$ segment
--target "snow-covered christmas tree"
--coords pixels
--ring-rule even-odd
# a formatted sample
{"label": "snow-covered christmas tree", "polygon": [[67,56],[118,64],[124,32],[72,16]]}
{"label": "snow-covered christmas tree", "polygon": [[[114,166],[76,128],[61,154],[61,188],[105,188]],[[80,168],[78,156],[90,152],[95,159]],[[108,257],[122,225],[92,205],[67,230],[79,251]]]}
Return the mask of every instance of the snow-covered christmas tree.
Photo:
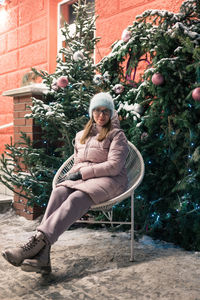
{"label": "snow-covered christmas tree", "polygon": [[189,0],[182,3],[179,13],[174,13],[164,10],[148,10],[136,18],[135,22],[123,31],[121,39],[113,44],[111,53],[100,62],[99,69],[101,74],[108,72],[112,84],[107,87],[113,95],[122,119],[121,124],[128,137],[140,150],[144,158],[146,169],[144,181],[136,195],[136,224],[138,230],[176,243],[188,249],[200,249],[200,120],[200,2],[196,0]]}

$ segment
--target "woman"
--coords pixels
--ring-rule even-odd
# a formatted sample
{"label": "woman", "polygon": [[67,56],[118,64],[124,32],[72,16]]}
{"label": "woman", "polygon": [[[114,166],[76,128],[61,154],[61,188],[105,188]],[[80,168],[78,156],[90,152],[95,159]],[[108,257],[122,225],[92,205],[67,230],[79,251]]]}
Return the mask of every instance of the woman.
{"label": "woman", "polygon": [[89,113],[90,119],[83,130],[77,133],[75,140],[74,165],[62,182],[58,184],[51,194],[47,208],[41,223],[37,229],[36,233],[27,244],[17,248],[4,250],[2,254],[5,259],[14,266],[21,266],[22,270],[46,273],[51,273],[50,252],[51,245],[55,243],[61,234],[71,225],[88,211],[91,205],[106,201],[124,192],[127,186],[127,177],[125,167],[125,163],[128,151],[128,147],[127,140],[123,132],[119,127],[119,123],[116,112],[114,116],[114,106],[112,98],[108,93],[97,93],[91,100],[89,108]]}

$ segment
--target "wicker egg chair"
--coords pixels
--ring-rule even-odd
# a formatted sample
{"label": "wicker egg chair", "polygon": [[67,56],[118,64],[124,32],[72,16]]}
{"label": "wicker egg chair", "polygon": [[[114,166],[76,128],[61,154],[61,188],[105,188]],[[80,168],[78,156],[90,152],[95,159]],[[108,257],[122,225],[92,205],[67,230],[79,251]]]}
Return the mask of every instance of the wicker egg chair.
{"label": "wicker egg chair", "polygon": [[[144,174],[144,162],[141,154],[137,148],[130,142],[128,142],[129,151],[126,162],[126,166],[128,178],[128,187],[126,191],[122,194],[114,198],[102,203],[93,205],[91,206],[90,210],[97,211],[102,211],[103,213],[109,221],[100,221],[80,220],[76,222],[78,222],[94,224],[98,223],[109,224],[113,225],[114,224],[120,224],[131,225],[131,252],[130,261],[134,261],[134,193],[135,189],[139,186],[142,181]],[[131,197],[131,222],[117,222],[113,221],[113,214],[112,207],[117,204],[128,198]],[[71,168],[73,165],[73,154],[62,164],[55,175],[52,183],[52,187],[55,188],[56,186],[62,179]]]}

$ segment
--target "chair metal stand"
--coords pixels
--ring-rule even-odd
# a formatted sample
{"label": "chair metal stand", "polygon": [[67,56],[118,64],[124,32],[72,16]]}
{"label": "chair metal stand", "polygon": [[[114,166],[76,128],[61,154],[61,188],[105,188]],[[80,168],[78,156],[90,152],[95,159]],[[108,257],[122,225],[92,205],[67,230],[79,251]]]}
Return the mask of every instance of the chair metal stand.
{"label": "chair metal stand", "polygon": [[134,260],[134,191],[131,195],[131,254],[130,261],[133,262]]}
{"label": "chair metal stand", "polygon": [[106,211],[102,210],[102,212],[109,221],[111,225],[112,228],[113,226],[113,222],[112,224],[113,218],[113,210],[112,207],[110,211]]}

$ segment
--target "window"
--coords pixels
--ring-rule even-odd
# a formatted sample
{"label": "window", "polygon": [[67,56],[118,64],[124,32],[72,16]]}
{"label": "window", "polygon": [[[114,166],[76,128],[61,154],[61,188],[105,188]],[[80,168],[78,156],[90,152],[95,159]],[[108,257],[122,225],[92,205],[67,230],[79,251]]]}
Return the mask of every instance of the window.
{"label": "window", "polygon": [[[58,52],[64,45],[64,37],[63,37],[61,29],[65,26],[64,25],[65,22],[69,24],[70,25],[70,29],[73,33],[75,16],[73,13],[74,11],[73,4],[78,0],[64,0],[58,4],[58,48],[57,46]],[[94,0],[86,0],[87,3],[93,3],[96,1]],[[93,12],[94,14],[94,10],[93,8]]]}

